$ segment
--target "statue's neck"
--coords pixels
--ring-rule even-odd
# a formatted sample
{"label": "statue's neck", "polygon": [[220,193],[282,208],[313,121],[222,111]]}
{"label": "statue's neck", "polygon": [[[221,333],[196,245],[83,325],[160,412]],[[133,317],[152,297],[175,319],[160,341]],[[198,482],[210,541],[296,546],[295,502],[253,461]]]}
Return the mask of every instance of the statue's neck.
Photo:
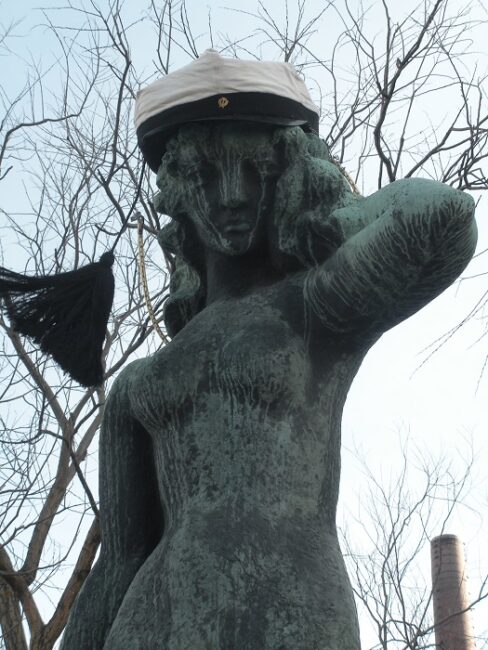
{"label": "statue's neck", "polygon": [[208,250],[206,254],[206,268],[207,294],[206,305],[217,300],[244,295],[259,287],[267,285],[280,279],[282,275],[270,265],[267,251],[262,250],[242,255],[231,256]]}

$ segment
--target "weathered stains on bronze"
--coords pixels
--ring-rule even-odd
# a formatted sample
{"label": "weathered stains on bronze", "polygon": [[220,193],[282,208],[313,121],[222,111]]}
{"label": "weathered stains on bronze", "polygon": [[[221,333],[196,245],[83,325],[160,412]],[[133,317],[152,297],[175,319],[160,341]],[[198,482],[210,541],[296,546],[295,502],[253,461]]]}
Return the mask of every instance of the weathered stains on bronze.
{"label": "weathered stains on bronze", "polygon": [[276,129],[236,123],[227,125],[200,124],[182,128],[170,144],[158,174],[158,205],[175,219],[161,235],[162,244],[179,257],[166,317],[175,339],[151,358],[133,363],[119,376],[108,400],[101,439],[100,472],[102,547],[100,558],[76,604],[62,646],[64,650],[356,650],[360,647],[355,605],[337,539],[335,517],[340,471],[340,420],[348,389],[368,349],[385,330],[409,316],[447,287],[465,267],[474,249],[473,200],[467,195],[427,179],[399,181],[365,199],[352,194],[321,142],[296,128]]}

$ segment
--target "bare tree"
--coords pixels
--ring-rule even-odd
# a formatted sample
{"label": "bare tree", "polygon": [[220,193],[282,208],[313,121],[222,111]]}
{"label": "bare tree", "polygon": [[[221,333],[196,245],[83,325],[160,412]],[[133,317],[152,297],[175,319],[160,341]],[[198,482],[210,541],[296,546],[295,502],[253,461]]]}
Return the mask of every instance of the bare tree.
{"label": "bare tree", "polygon": [[[485,75],[473,62],[468,43],[482,27],[464,4],[445,0],[426,0],[402,18],[395,18],[387,0],[380,0],[357,12],[346,0],[325,3],[318,13],[304,0],[285,4],[285,14],[274,16],[264,3],[239,16],[251,20],[255,30],[229,34],[214,30],[210,17],[208,25],[196,25],[184,0],[151,0],[141,13],[117,0],[104,3],[91,0],[82,5],[69,1],[62,11],[46,10],[38,17],[45,38],[56,45],[56,55],[48,65],[28,63],[25,85],[12,95],[7,87],[0,89],[0,176],[3,188],[26,188],[18,209],[9,204],[0,209],[4,265],[35,274],[73,269],[99,258],[124,230],[117,250],[115,303],[104,350],[107,382],[103,389],[83,390],[66,379],[2,318],[0,471],[0,622],[5,650],[52,649],[64,628],[71,606],[95,558],[99,542],[96,482],[94,476],[96,439],[107,388],[125,362],[164,343],[154,334],[155,324],[148,315],[137,268],[136,224],[129,219],[137,214],[145,236],[148,282],[157,321],[167,289],[171,262],[158,253],[154,236],[163,223],[153,207],[151,181],[139,155],[132,124],[133,99],[140,86],[184,63],[210,45],[229,55],[271,57],[291,61],[315,83],[314,92],[322,110],[322,131],[339,165],[346,167],[365,192],[402,177],[425,175],[474,192],[488,188],[487,173],[481,169],[487,155],[488,113]],[[0,30],[0,54],[15,56],[14,47],[22,47],[15,23]],[[432,118],[425,111],[433,97],[446,107]],[[144,58],[130,50],[143,39]]]}
{"label": "bare tree", "polygon": [[[488,154],[487,71],[473,44],[487,24],[473,10],[474,4],[424,0],[406,14],[386,0],[371,3],[368,9],[345,0],[326,3],[320,12],[310,14],[306,0],[297,0],[292,23],[289,2],[285,3],[284,17],[272,14],[261,1],[256,12],[236,11],[252,16],[257,25],[251,39],[236,43],[227,37],[226,48],[236,54],[278,50],[283,59],[292,62],[310,78],[316,80],[322,114],[322,133],[339,163],[347,165],[356,180],[370,190],[374,176],[378,188],[399,178],[425,175],[464,190],[480,191],[488,188],[487,173],[483,166]],[[323,23],[326,16],[334,38],[329,48],[323,45]],[[430,115],[433,103],[439,106],[435,116]]]}
{"label": "bare tree", "polygon": [[[127,234],[118,248],[116,300],[104,350],[107,384],[128,359],[144,346],[153,329],[146,312],[137,269],[135,232],[127,218],[136,212],[143,217],[146,231],[152,234],[161,226],[152,204],[148,176],[143,167],[132,132],[132,102],[139,84],[130,58],[126,27],[122,25],[119,4],[113,2],[105,14],[94,5],[79,14],[83,23],[68,31],[45,15],[48,32],[56,38],[61,52],[57,64],[65,79],[53,116],[46,117],[44,106],[29,115],[18,115],[17,104],[25,109],[22,99],[48,95],[43,73],[38,70],[21,94],[7,104],[3,121],[2,174],[5,184],[12,173],[24,173],[30,214],[26,221],[13,211],[2,214],[10,246],[17,239],[17,254],[28,272],[36,274],[54,273],[88,264],[110,248],[116,235],[125,227]],[[99,428],[106,390],[82,389],[62,377],[50,361],[44,359],[2,319],[2,419],[0,482],[0,621],[7,650],[52,648],[63,629],[72,604],[94,560],[99,542],[98,513],[94,490],[89,475],[89,454]],[[38,596],[53,583],[62,568],[65,572],[64,586],[57,595],[46,622],[40,611]],[[164,258],[160,256],[157,282],[153,287],[153,302],[157,310],[168,287]],[[155,265],[148,266],[150,281],[156,273]],[[26,622],[30,639],[28,644],[22,620]],[[147,248],[154,248],[153,237]]]}
{"label": "bare tree", "polygon": [[[358,496],[356,512],[347,509],[343,516],[348,520],[342,532],[342,544],[357,601],[364,616],[374,630],[377,641],[370,646],[370,650],[422,650],[435,647],[432,602],[433,591],[429,562],[430,540],[448,531],[456,515],[460,521],[463,510],[469,510],[469,497],[474,485],[473,474],[475,455],[470,445],[466,444],[456,458],[445,456],[436,457],[425,449],[413,449],[408,440],[403,443],[400,465],[384,475],[377,473],[359,452],[354,453],[365,480],[366,489]],[[474,594],[468,608],[473,607],[488,596],[488,575],[479,584],[478,593]]]}

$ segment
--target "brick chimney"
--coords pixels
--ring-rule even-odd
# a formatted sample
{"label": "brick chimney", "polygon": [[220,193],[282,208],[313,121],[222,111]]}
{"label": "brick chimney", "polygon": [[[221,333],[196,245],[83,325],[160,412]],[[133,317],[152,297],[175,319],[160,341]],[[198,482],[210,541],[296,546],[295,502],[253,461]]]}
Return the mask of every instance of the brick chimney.
{"label": "brick chimney", "polygon": [[464,545],[456,535],[445,534],[434,538],[431,542],[431,559],[435,632],[436,647],[440,650],[476,650],[471,618],[471,613],[468,609],[470,601],[467,588],[467,579],[465,571],[465,556]]}

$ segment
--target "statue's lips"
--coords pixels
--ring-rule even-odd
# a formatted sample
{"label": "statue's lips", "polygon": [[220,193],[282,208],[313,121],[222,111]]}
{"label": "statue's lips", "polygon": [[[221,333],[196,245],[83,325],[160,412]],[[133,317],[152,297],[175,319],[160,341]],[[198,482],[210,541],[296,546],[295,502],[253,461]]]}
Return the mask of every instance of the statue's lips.
{"label": "statue's lips", "polygon": [[231,223],[224,226],[223,231],[225,234],[240,233],[249,233],[252,229],[251,224],[239,222],[241,223]]}

